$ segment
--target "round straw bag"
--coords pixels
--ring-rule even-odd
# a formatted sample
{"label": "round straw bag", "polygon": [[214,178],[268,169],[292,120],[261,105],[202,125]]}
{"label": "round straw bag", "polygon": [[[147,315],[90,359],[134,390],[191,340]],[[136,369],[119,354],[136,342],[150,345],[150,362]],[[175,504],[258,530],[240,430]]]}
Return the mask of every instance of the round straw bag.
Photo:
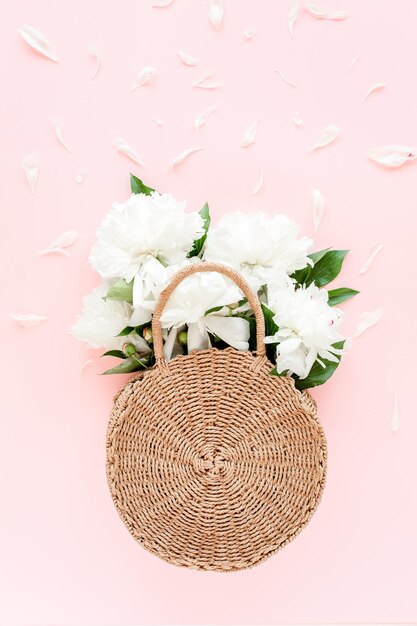
{"label": "round straw bag", "polygon": [[[270,376],[271,364],[265,355],[263,314],[258,299],[239,273],[211,262],[188,266],[176,274],[157,302],[152,323],[156,366],[134,377],[116,397],[107,435],[107,476],[112,497],[120,516],[135,540],[152,553],[173,564],[205,570],[234,571],[254,566],[276,552],[294,538],[309,521],[319,502],[324,487],[326,466],[326,439],[316,416],[316,406],[309,393],[296,391],[292,377]],[[181,280],[193,273],[218,271],[235,281],[246,297],[256,317],[257,353],[212,348],[178,356],[168,362],[164,360],[160,316],[170,295]]]}

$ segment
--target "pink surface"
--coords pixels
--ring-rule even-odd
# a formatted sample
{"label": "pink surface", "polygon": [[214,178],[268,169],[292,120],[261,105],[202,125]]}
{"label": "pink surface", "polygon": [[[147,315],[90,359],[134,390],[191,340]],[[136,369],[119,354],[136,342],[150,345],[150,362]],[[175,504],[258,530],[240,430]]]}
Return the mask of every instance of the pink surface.
{"label": "pink surface", "polygon": [[[0,622],[10,624],[229,624],[331,622],[408,622],[416,620],[417,555],[415,370],[416,304],[414,285],[417,192],[415,163],[394,171],[385,171],[366,159],[368,148],[393,143],[416,145],[415,29],[417,8],[416,1],[328,0],[327,5],[351,13],[343,23],[320,21],[303,12],[295,26],[295,40],[291,40],[287,27],[288,1],[225,0],[224,29],[215,33],[208,20],[204,0],[177,0],[167,9],[153,9],[150,0],[118,2],[45,0],[10,2],[0,26],[3,69],[0,114],[2,122],[1,162],[3,298],[1,461]],[[96,376],[105,364],[97,361],[80,374],[81,366],[92,354],[68,334],[84,296],[98,281],[86,261],[96,228],[113,200],[127,198],[130,169],[160,190],[171,190],[196,210],[208,199],[215,217],[232,209],[282,211],[299,220],[304,234],[312,234],[311,191],[317,186],[325,197],[326,211],[314,248],[332,246],[352,249],[337,285],[359,288],[363,293],[343,307],[349,315],[344,328],[353,335],[360,313],[384,306],[384,320],[357,340],[333,380],[315,393],[329,444],[328,483],[322,503],[307,529],[290,546],[258,568],[229,576],[176,569],[137,547],[116,515],[105,481],[105,431],[113,396],[125,378]],[[61,60],[57,65],[31,51],[17,33],[24,23],[37,28],[49,38]],[[59,233],[74,228],[80,232],[70,258],[37,256]],[[21,171],[21,158],[34,151],[40,159],[40,180],[33,197]],[[308,155],[307,151],[330,123],[339,124],[342,135],[333,145]],[[123,136],[145,160],[146,167],[135,166],[111,147],[117,136]],[[46,314],[49,320],[37,328],[22,330],[9,317],[9,312]],[[153,83],[132,93],[130,87],[140,69],[149,63],[158,70]],[[367,275],[357,274],[372,244],[383,240],[386,246]],[[190,87],[209,68],[222,86],[211,92]],[[207,148],[170,172],[169,163],[182,150],[199,145]],[[245,150],[239,146],[245,129],[256,119],[260,120],[256,144]],[[210,104],[217,110],[201,131],[193,130],[194,117]],[[397,393],[402,427],[396,435],[390,431],[392,406]],[[103,67],[94,82],[90,44],[100,47]],[[199,59],[198,67],[184,67],[175,54],[181,48]],[[65,152],[54,136],[53,120],[58,119],[72,154]],[[361,102],[372,83],[387,82],[386,89]],[[266,183],[258,195],[250,196],[262,166]],[[280,80],[276,67],[300,86],[295,90]],[[84,166],[88,172],[83,186],[75,183],[75,175]],[[301,129],[290,122],[297,110],[305,122]],[[244,40],[243,30],[255,28],[253,41]],[[357,54],[362,56],[349,74],[348,67]],[[151,120],[155,116],[162,118],[162,128]]]}

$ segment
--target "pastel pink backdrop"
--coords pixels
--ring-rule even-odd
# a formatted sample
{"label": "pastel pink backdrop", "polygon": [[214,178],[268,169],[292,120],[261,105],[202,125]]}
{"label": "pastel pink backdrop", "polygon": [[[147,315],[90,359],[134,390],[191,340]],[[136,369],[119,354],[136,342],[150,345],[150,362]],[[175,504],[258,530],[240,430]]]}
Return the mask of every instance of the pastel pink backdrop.
{"label": "pastel pink backdrop", "polygon": [[[332,622],[409,622],[416,619],[417,557],[415,367],[415,253],[417,204],[416,165],[412,163],[396,171],[385,171],[366,159],[369,148],[392,143],[416,145],[415,29],[417,9],[416,1],[328,0],[328,7],[350,11],[345,22],[319,21],[302,10],[292,41],[287,28],[288,1],[226,0],[223,30],[215,32],[208,21],[205,0],[176,0],[168,9],[153,9],[150,1],[20,0],[9,4],[1,20],[2,96],[0,100],[2,227],[2,364],[0,590],[0,622],[7,624],[230,624]],[[155,558],[135,544],[116,514],[105,481],[105,434],[113,395],[126,379],[97,376],[110,360],[101,359],[67,334],[81,307],[81,299],[98,281],[86,260],[98,225],[113,201],[129,196],[128,173],[133,170],[149,184],[187,199],[189,209],[199,209],[207,199],[215,219],[231,209],[284,211],[299,221],[303,233],[312,235],[311,192],[317,186],[325,196],[326,212],[315,241],[315,249],[330,246],[351,248],[339,285],[357,287],[363,293],[345,306],[347,332],[353,334],[361,313],[384,306],[384,319],[356,341],[330,384],[314,392],[329,444],[328,481],[322,503],[307,529],[290,546],[258,568],[230,575],[180,570]],[[24,23],[37,28],[50,39],[60,59],[57,65],[31,51],[17,33]],[[62,232],[73,228],[80,233],[69,258],[36,254]],[[31,194],[20,167],[23,156],[35,152],[41,164],[37,194]],[[340,125],[341,137],[332,145],[309,155],[308,150],[331,122]],[[123,136],[140,154],[147,167],[136,166],[112,148],[117,136]],[[17,326],[9,312],[47,314],[48,321],[28,331]],[[140,69],[149,63],[157,69],[153,82],[133,93],[130,87]],[[367,275],[358,274],[372,244],[382,240],[386,246]],[[221,86],[209,92],[191,86],[209,68]],[[245,129],[259,118],[257,142],[246,150],[239,146]],[[169,162],[183,150],[198,146],[206,147],[172,172]],[[204,128],[194,131],[194,117],[210,104],[217,110]],[[102,66],[96,80],[89,80],[95,65],[88,49],[94,43],[101,50]],[[391,433],[390,420],[396,394],[402,426],[397,434]],[[199,59],[198,67],[184,67],[175,53],[181,48]],[[55,139],[53,122],[57,119],[72,153],[66,152]],[[361,102],[372,83],[387,82],[386,89]],[[250,196],[262,168],[266,182],[258,195]],[[273,69],[278,68],[299,86],[287,86]],[[82,186],[74,181],[80,167],[88,171]],[[305,124],[299,129],[290,120],[298,110]],[[96,359],[81,375],[81,366],[91,355]],[[250,42],[242,34],[249,27],[257,32]],[[360,57],[350,73],[347,68],[358,53]],[[161,128],[151,119],[157,115],[163,120]]]}

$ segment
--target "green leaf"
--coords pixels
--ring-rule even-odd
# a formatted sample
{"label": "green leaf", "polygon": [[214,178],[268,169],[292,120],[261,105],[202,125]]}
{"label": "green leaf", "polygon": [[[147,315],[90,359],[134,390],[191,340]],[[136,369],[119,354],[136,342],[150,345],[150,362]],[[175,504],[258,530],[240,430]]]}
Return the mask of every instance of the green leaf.
{"label": "green leaf", "polygon": [[313,283],[318,287],[322,287],[336,278],[339,273],[348,250],[324,250],[317,253],[313,253],[310,257],[314,262],[314,266],[305,268],[297,271],[292,275],[300,285],[308,286]]}
{"label": "green leaf", "polygon": [[283,376],[287,376],[288,372],[288,370],[285,371],[280,373],[277,370],[275,366],[269,373],[270,375],[282,377]]}
{"label": "green leaf", "polygon": [[207,310],[204,314],[206,316],[212,313],[217,312],[224,308],[224,307],[228,305],[222,305],[214,307],[213,307]]}
{"label": "green leaf", "polygon": [[117,336],[121,337],[122,336],[126,336],[128,335],[136,329],[134,327],[126,326],[125,328],[121,330],[119,334]]}
{"label": "green leaf", "polygon": [[147,363],[133,356],[125,359],[120,363],[116,366],[110,369],[103,372],[103,375],[114,374],[124,374],[134,372],[142,369],[147,367]]}
{"label": "green leaf", "polygon": [[328,302],[329,306],[334,306],[345,301],[346,300],[356,295],[361,292],[356,290],[348,288],[337,288],[339,289],[329,290],[328,295],[329,297]]}
{"label": "green leaf", "polygon": [[130,182],[131,190],[133,194],[140,194],[151,195],[155,190],[145,185],[139,178],[132,174],[130,174]]}
{"label": "green leaf", "polygon": [[[339,362],[334,362],[323,359],[324,367],[317,361],[314,364],[307,377],[303,379],[300,379],[296,376],[294,376],[296,389],[303,390],[324,384],[334,373],[340,362],[341,358],[337,357]],[[334,344],[332,346],[338,349],[342,349],[345,342],[341,341]]]}
{"label": "green leaf", "polygon": [[261,307],[264,315],[265,323],[265,336],[273,336],[279,329],[273,318],[274,314],[265,304],[261,303]]}
{"label": "green leaf", "polygon": [[199,212],[200,215],[203,219],[204,223],[203,225],[204,233],[200,239],[194,241],[193,247],[188,256],[192,257],[200,255],[207,237],[207,233],[211,222],[209,207],[206,202]]}
{"label": "green leaf", "polygon": [[313,262],[315,265],[328,251],[332,250],[329,248],[328,248],[309,254],[308,256]]}
{"label": "green leaf", "polygon": [[101,356],[111,356],[123,359],[125,359],[127,358],[125,353],[123,351],[119,350],[110,350],[105,353]]}
{"label": "green leaf", "polygon": [[106,295],[106,299],[122,301],[132,304],[133,302],[133,280],[128,284],[124,279],[120,279],[109,289]]}

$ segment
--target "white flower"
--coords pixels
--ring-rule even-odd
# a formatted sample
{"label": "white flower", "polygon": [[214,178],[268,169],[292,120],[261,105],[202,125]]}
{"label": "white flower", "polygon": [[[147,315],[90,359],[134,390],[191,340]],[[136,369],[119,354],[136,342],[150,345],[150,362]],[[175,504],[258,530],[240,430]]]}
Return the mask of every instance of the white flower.
{"label": "white flower", "polygon": [[132,307],[128,303],[103,299],[108,290],[108,285],[102,284],[85,297],[83,303],[83,310],[75,325],[71,328],[71,332],[76,338],[86,342],[92,348],[105,348],[106,350],[121,349],[125,343],[133,343],[138,351],[145,352],[150,348],[144,339],[135,334],[118,337],[117,335],[128,325],[132,312]]}
{"label": "white flower", "polygon": [[305,268],[310,262],[307,256],[307,251],[313,241],[304,237],[297,240],[298,228],[295,222],[283,215],[268,216],[263,213],[247,213],[237,212],[223,216],[217,227],[209,229],[204,255],[205,260],[222,262],[235,268],[242,272],[255,290],[281,274],[291,275],[295,270]]}
{"label": "white flower", "polygon": [[287,371],[297,374],[301,378],[307,377],[315,361],[323,359],[335,362],[339,360],[336,355],[342,354],[341,350],[334,348],[331,344],[344,340],[344,336],[339,332],[342,315],[341,311],[328,305],[328,292],[324,289],[319,289],[313,284],[308,287],[295,289],[293,285],[279,288],[268,286],[268,306],[275,313],[274,320],[280,330],[273,336],[266,338],[265,343],[278,343],[277,350],[277,371],[281,373]]}
{"label": "white flower", "polygon": [[90,256],[90,264],[105,278],[124,278],[127,282],[131,281],[148,260],[158,259],[165,265],[178,263],[185,259],[195,240],[203,235],[203,220],[198,213],[184,213],[185,203],[177,201],[171,194],[161,194],[154,192],[149,196],[142,194],[134,194],[123,204],[115,203],[97,231],[97,240],[92,249]]}
{"label": "white flower", "polygon": [[[183,280],[177,287],[168,300],[161,316],[161,323],[163,328],[174,328],[169,334],[165,348],[165,357],[170,358],[168,347],[172,345],[177,330],[186,323],[188,327],[188,333],[187,340],[189,352],[196,349],[205,349],[211,347],[209,333],[214,334],[231,346],[239,350],[248,350],[249,346],[248,342],[250,332],[247,320],[229,315],[229,310],[226,305],[233,304],[242,299],[242,295],[238,287],[225,277],[216,273],[210,272],[191,275]],[[206,315],[207,312],[222,306],[221,310],[215,310]]]}

